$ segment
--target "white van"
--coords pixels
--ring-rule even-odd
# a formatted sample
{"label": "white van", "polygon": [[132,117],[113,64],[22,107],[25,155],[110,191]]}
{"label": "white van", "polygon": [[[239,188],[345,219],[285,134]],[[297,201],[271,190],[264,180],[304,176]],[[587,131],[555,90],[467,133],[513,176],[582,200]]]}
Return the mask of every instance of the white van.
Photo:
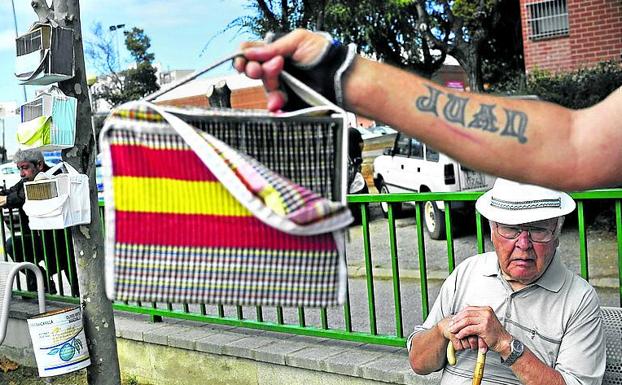
{"label": "white van", "polygon": [[[472,170],[421,142],[402,133],[398,133],[392,148],[385,149],[382,155],[377,157],[373,162],[374,174],[374,183],[380,193],[444,192],[473,191],[483,191],[491,188],[494,182],[494,178],[484,173]],[[445,230],[444,203],[440,201],[427,201],[424,206],[424,219],[426,229],[433,239],[445,239]],[[452,206],[452,214],[455,209],[459,210],[472,209],[472,204],[467,205],[462,202],[454,202]],[[388,204],[384,203],[380,205],[386,216],[388,209]]]}
{"label": "white van", "polygon": [[19,170],[14,162],[8,162],[10,163],[0,164],[0,186],[6,187],[7,189],[15,185],[21,179]]}

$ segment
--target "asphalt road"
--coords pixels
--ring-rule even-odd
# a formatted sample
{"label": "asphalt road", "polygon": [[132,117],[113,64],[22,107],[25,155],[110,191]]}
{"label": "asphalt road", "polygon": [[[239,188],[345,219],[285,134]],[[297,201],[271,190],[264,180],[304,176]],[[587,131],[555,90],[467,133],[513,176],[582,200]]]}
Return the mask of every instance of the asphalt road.
{"label": "asphalt road", "polygon": [[[615,230],[606,229],[601,226],[590,226],[587,232],[587,247],[590,279],[617,277],[617,247]],[[414,210],[408,210],[402,217],[396,220],[396,231],[398,258],[400,268],[411,269],[419,269],[416,224],[414,218]],[[382,217],[379,205],[370,205],[371,216],[370,235],[372,262],[375,267],[390,267],[389,229],[387,220]],[[453,224],[455,231],[453,244],[456,264],[477,253],[475,223],[473,218],[466,221],[456,220]],[[579,233],[574,222],[568,218],[561,234],[559,252],[565,264],[576,273],[580,273]],[[447,258],[447,240],[432,240],[424,230],[424,240],[427,271],[448,271]],[[349,237],[346,248],[348,265],[359,265],[364,262],[362,226],[351,226],[348,232]],[[489,226],[484,223],[485,239],[485,251],[492,251]]]}

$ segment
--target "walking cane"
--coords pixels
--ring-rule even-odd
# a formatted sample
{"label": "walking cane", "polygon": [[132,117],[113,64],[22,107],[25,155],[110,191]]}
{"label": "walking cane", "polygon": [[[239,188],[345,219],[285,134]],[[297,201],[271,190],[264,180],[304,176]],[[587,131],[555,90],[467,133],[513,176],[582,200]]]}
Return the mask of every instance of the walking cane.
{"label": "walking cane", "polygon": [[[483,377],[484,370],[486,358],[486,348],[478,348],[478,354],[472,381],[472,385],[480,385]],[[450,340],[447,347],[447,357],[448,363],[453,367],[457,362],[453,345]]]}

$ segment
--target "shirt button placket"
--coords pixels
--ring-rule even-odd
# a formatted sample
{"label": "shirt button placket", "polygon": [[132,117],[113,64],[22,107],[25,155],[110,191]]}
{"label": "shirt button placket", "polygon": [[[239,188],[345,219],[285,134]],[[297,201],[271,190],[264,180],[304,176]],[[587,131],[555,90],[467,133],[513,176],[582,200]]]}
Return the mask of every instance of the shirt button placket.
{"label": "shirt button placket", "polygon": [[511,319],[511,314],[512,300],[513,298],[511,293],[507,298],[506,300],[506,304],[505,315],[504,317],[505,321],[504,322]]}

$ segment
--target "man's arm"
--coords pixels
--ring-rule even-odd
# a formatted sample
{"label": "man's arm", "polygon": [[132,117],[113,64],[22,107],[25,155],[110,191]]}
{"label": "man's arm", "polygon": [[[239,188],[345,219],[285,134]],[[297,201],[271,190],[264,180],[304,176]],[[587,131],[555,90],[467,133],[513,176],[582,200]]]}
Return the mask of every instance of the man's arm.
{"label": "man's arm", "polygon": [[455,92],[393,67],[357,57],[345,84],[346,101],[354,111],[380,120],[418,138],[467,165],[490,173],[515,180],[544,185],[564,190],[578,190],[592,187],[622,184],[622,122],[622,87],[613,93],[608,99],[589,109],[574,111],[547,102],[502,98],[479,94]]}
{"label": "man's arm", "polygon": [[6,196],[6,202],[4,207],[11,208],[20,208],[24,205],[25,201],[25,194],[23,186],[23,181],[20,181],[10,188],[1,192],[0,191],[0,195]]}
{"label": "man's arm", "polygon": [[[414,136],[467,165],[503,177],[565,190],[576,190],[594,187],[622,184],[622,132],[622,87],[604,101],[590,108],[576,111],[545,102],[512,99],[452,91],[415,75],[388,65],[357,57],[343,78],[344,99],[347,108],[354,112],[383,122]],[[268,45],[253,43],[246,44],[244,54],[247,60],[236,59],[235,67],[252,78],[262,78],[268,94],[268,109],[273,110],[281,109],[287,97],[280,89],[278,75],[282,70],[285,56],[300,64],[311,64],[330,43],[323,36],[304,30],[297,30]]]}
{"label": "man's arm", "polygon": [[446,360],[446,349],[449,340],[444,336],[444,331],[449,322],[446,317],[432,328],[418,333],[413,336],[411,340],[411,344],[409,348],[409,362],[414,372],[421,375],[425,375],[439,370],[445,366]]}
{"label": "man's arm", "polygon": [[[560,372],[546,365],[526,347],[522,355],[511,367],[512,370],[522,384],[527,385],[566,385],[566,383]],[[507,356],[503,356],[501,357],[507,358]]]}

